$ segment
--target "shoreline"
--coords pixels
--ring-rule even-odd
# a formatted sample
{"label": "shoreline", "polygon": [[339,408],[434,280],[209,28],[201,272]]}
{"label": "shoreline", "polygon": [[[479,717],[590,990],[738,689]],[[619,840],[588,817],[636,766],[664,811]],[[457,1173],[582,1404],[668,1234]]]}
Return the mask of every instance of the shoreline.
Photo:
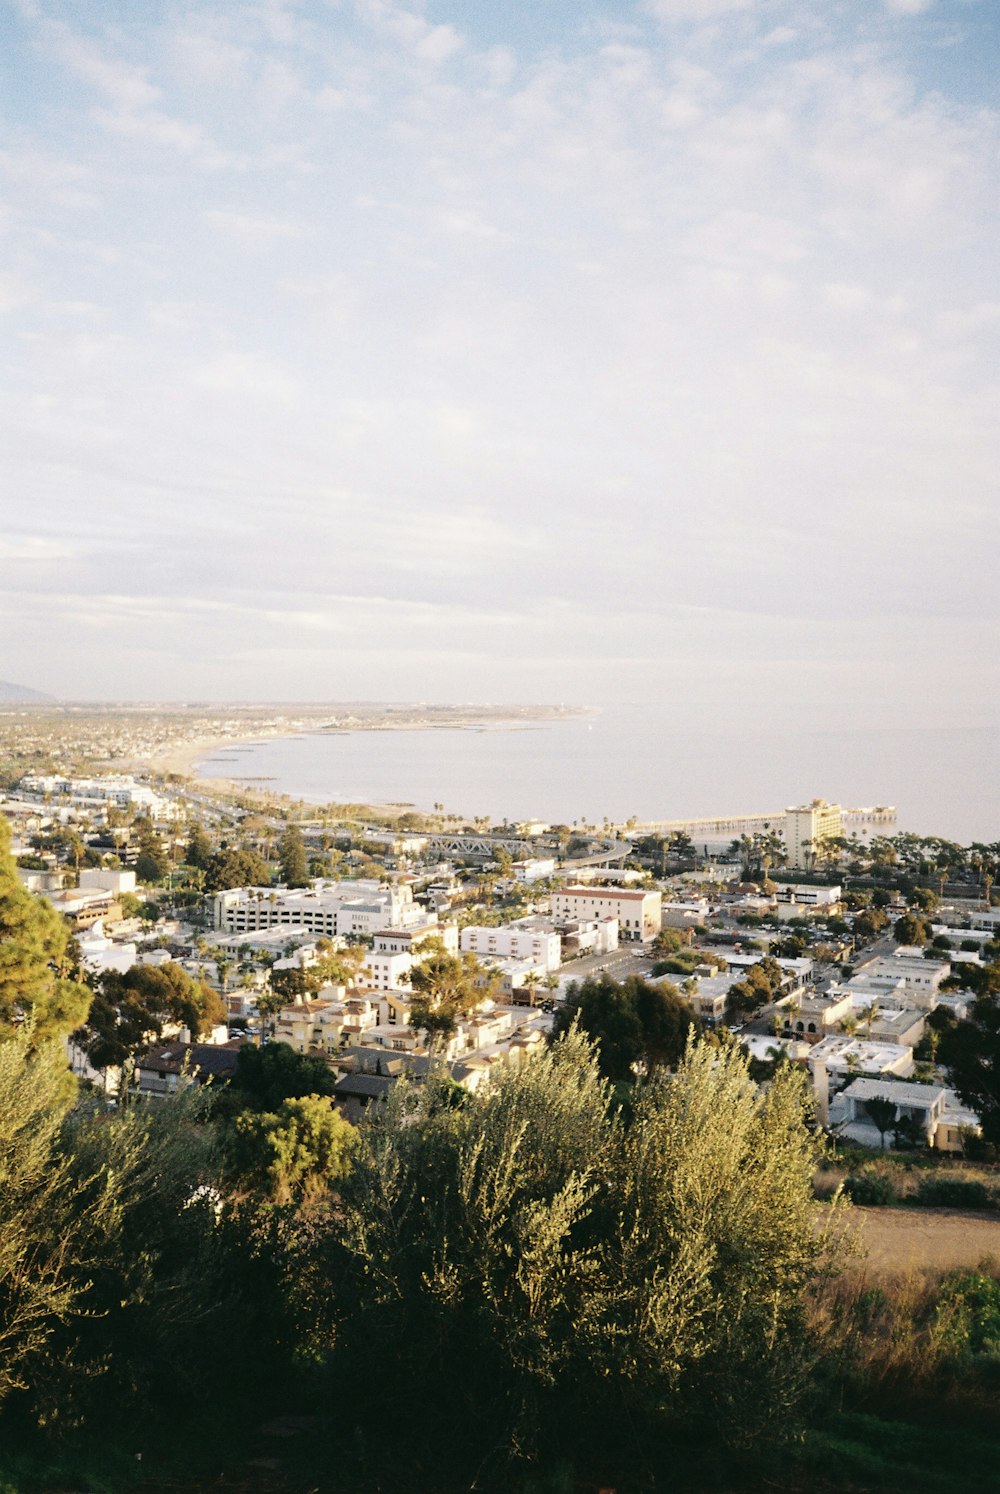
{"label": "shoreline", "polygon": [[[369,732],[440,731],[472,731],[483,732],[529,730],[559,721],[592,719],[600,713],[596,707],[551,708],[539,707],[529,715],[513,707],[513,714],[483,715],[465,712],[450,720],[435,720],[424,714],[408,720],[373,719],[370,723],[354,718],[322,725],[300,719],[281,728],[269,727],[243,735],[211,734],[176,743],[135,760],[134,770],[148,776],[172,776],[184,779],[188,788],[203,792],[245,797],[251,795],[274,800],[301,802],[319,807],[355,801],[301,798],[270,787],[261,777],[243,779],[227,776],[207,776],[197,771],[199,762],[229,749],[236,751],[271,741],[301,736],[321,737]],[[365,807],[389,815],[415,811],[430,814],[414,803],[365,801]]]}

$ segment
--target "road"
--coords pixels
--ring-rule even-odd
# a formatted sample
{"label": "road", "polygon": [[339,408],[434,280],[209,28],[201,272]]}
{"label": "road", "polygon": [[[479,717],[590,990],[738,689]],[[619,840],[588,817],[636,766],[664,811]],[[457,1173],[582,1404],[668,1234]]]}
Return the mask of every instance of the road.
{"label": "road", "polygon": [[565,979],[580,980],[591,974],[605,972],[620,981],[630,974],[648,975],[651,971],[653,961],[651,955],[642,945],[635,949],[621,948],[609,954],[585,956],[567,963],[560,968],[559,975]]}

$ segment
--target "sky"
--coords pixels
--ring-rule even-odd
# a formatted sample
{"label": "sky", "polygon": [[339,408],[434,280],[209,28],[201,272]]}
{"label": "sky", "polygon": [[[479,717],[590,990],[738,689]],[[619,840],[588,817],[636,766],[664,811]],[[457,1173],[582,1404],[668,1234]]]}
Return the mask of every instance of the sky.
{"label": "sky", "polygon": [[0,593],[3,677],[70,699],[560,701],[657,700],[704,724],[977,725],[998,719],[1000,356],[1000,16],[994,0],[355,0],[0,0]]}

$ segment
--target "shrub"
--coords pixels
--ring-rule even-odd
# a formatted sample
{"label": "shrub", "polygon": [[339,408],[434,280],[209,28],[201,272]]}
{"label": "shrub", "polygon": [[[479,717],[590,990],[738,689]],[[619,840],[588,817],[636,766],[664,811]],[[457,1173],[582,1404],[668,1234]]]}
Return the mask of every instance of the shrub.
{"label": "shrub", "polygon": [[863,1206],[880,1206],[892,1204],[898,1200],[898,1191],[895,1181],[890,1174],[870,1167],[862,1167],[858,1172],[850,1174],[845,1180],[844,1190],[853,1203]]}
{"label": "shrub", "polygon": [[981,1181],[967,1178],[930,1175],[921,1180],[914,1196],[914,1202],[925,1207],[944,1207],[962,1209],[985,1209],[996,1206],[992,1191]]}

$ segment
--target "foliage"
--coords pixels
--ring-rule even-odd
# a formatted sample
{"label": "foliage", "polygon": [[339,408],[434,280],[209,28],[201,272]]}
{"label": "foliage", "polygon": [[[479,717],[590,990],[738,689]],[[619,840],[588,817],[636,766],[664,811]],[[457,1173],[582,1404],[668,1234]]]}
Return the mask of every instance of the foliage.
{"label": "foliage", "polygon": [[922,945],[927,943],[931,936],[931,930],[927,920],[911,912],[903,915],[894,923],[893,933],[897,942],[904,945]]}
{"label": "foliage", "polygon": [[844,1191],[853,1203],[863,1206],[883,1206],[897,1202],[899,1195],[897,1185],[891,1173],[866,1164],[857,1171],[849,1174],[844,1183]]}
{"label": "foliage", "polygon": [[575,1024],[594,1041],[602,1076],[615,1081],[632,1080],[641,1066],[651,1070],[662,1064],[676,1065],[683,1054],[690,1035],[698,1026],[690,1005],[670,982],[652,984],[634,975],[619,983],[606,974],[587,976],[582,983],[571,982],[551,1028],[554,1041],[569,1031]]}
{"label": "foliage", "polygon": [[323,1196],[332,1184],[347,1176],[357,1139],[357,1131],[334,1110],[329,1099],[313,1094],[286,1100],[277,1112],[244,1112],[236,1118],[237,1166],[241,1175],[262,1184],[275,1203],[301,1202]]}
{"label": "foliage", "polygon": [[940,1058],[949,1068],[952,1082],[961,1099],[979,1116],[984,1139],[994,1144],[1000,1143],[1000,998],[995,993],[977,996],[967,1020],[945,1030],[941,1038]]}
{"label": "foliage", "polygon": [[475,1009],[496,992],[496,979],[489,976],[474,954],[467,952],[455,956],[440,948],[431,951],[411,972],[412,999],[410,1005],[409,1024],[426,1032],[431,1045],[439,1038],[447,1038],[455,1032],[458,1018]]}
{"label": "foliage", "polygon": [[728,995],[731,1008],[735,1013],[752,1013],[774,1000],[780,992],[785,975],[775,959],[766,956],[747,969],[742,980],[731,986]]}
{"label": "foliage", "polygon": [[397,1085],[382,1115],[363,1129],[357,1167],[342,1187],[346,1254],[331,1277],[341,1299],[340,1345],[361,1416],[377,1385],[379,1403],[396,1407],[401,1435],[449,1430],[449,1442],[474,1435],[477,1461],[491,1445],[527,1447],[572,1425],[572,1437],[634,1435],[637,1424],[657,1434],[694,1416],[731,1441],[752,1438],[768,1423],[788,1422],[805,1388],[810,1353],[802,1312],[802,1292],[830,1257],[829,1240],[815,1229],[810,1189],[815,1150],[805,1124],[801,1077],[786,1069],[761,1098],[738,1052],[693,1044],[674,1075],[644,1085],[626,1131],[584,1036],[574,1031],[518,1068],[505,1067],[457,1110],[440,1101],[435,1082],[419,1090]]}
{"label": "foliage", "polygon": [[71,963],[68,950],[69,938],[67,928],[50,904],[34,895],[20,883],[10,851],[10,832],[7,820],[0,816],[0,1040],[15,1033],[26,1017],[32,1017],[35,1039],[41,1043],[46,1037],[69,1034],[85,1017],[92,998],[88,988],[69,978]]}
{"label": "foliage", "polygon": [[125,972],[107,972],[99,980],[89,1015],[78,1036],[94,1067],[101,1070],[120,1065],[145,1044],[158,1038],[168,1022],[187,1027],[194,1038],[208,1034],[216,1026],[227,1022],[227,1008],[218,993],[204,981],[194,979],[177,963],[169,961],[157,966],[138,964]]}
{"label": "foliage", "polygon": [[691,944],[691,934],[689,930],[682,930],[664,926],[656,934],[652,947],[654,954],[671,954],[686,948]]}
{"label": "foliage", "polygon": [[74,1191],[68,1168],[57,1152],[58,1129],[74,1093],[58,1043],[35,1044],[29,1024],[0,1045],[0,1155],[3,1159],[0,1192],[0,1403],[14,1389],[24,1389],[55,1328],[75,1309],[82,1288],[72,1273],[72,1244],[79,1239],[81,1221],[74,1217]]}
{"label": "foliage", "polygon": [[148,818],[138,822],[137,830],[138,852],[135,869],[138,880],[142,883],[162,881],[168,874],[171,866],[170,859],[159,836]]}
{"label": "foliage", "polygon": [[255,851],[230,845],[212,853],[205,868],[205,890],[210,893],[235,888],[253,886],[267,886],[270,882],[270,874],[266,863]]}
{"label": "foliage", "polygon": [[979,1179],[931,1175],[920,1179],[914,1197],[914,1202],[922,1206],[961,1209],[986,1209],[994,1206],[995,1198],[985,1183]]}
{"label": "foliage", "polygon": [[333,1072],[322,1058],[312,1055],[299,1055],[288,1043],[272,1042],[260,1048],[247,1044],[239,1050],[237,1070],[228,1087],[227,1099],[237,1106],[264,1112],[278,1112],[287,1101],[308,1096],[332,1096],[335,1083]]}
{"label": "foliage", "polygon": [[278,844],[280,881],[290,888],[309,886],[309,868],[302,834],[298,825],[289,822],[281,836]]}
{"label": "foliage", "polygon": [[883,1150],[885,1146],[885,1137],[895,1124],[897,1107],[893,1100],[879,1096],[874,1096],[865,1102],[865,1110],[879,1132]]}
{"label": "foliage", "polygon": [[935,1318],[935,1327],[942,1343],[951,1352],[957,1354],[989,1354],[1000,1358],[1000,1282],[995,1277],[972,1271],[956,1271],[946,1276],[942,1283]]}
{"label": "foliage", "polygon": [[188,865],[203,870],[207,869],[212,852],[212,842],[204,827],[197,823],[192,826],[185,852],[185,858]]}

